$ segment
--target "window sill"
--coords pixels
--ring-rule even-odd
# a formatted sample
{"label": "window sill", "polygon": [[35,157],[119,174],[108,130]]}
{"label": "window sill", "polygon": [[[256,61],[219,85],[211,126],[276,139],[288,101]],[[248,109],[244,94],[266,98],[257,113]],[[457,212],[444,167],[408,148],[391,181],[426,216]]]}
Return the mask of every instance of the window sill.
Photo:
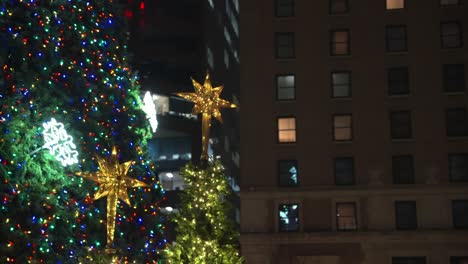
{"label": "window sill", "polygon": [[391,139],[392,141],[392,143],[414,143],[415,141],[415,139],[413,138],[404,138],[400,139]]}
{"label": "window sill", "polygon": [[286,20],[295,20],[296,18],[296,16],[276,16],[275,15],[274,20],[278,21],[279,19],[279,21]]}
{"label": "window sill", "polygon": [[352,101],[352,97],[350,96],[348,97],[332,97],[330,98],[334,101]]}
{"label": "window sill", "polygon": [[329,13],[329,16],[334,17],[346,17],[350,15],[350,13],[348,12],[344,13]]}
{"label": "window sill", "polygon": [[444,91],[443,94],[449,96],[465,95],[465,92],[463,91],[453,91],[455,92]]}
{"label": "window sill", "polygon": [[352,57],[352,55],[351,54],[341,55],[334,55],[330,54],[329,57],[335,59],[351,59]]}
{"label": "window sill", "polygon": [[296,61],[296,58],[294,57],[292,58],[275,58],[276,62],[280,63],[284,63]]}
{"label": "window sill", "polygon": [[389,98],[392,99],[397,99],[408,98],[412,95],[410,94],[400,94],[396,95],[389,95]]}
{"label": "window sill", "polygon": [[463,51],[463,46],[460,46],[456,47],[442,47],[439,49],[443,52],[452,52],[458,50]]}
{"label": "window sill", "polygon": [[332,142],[339,144],[351,144],[352,142],[352,140],[345,140],[341,141],[337,140],[335,140]]}
{"label": "window sill", "polygon": [[408,53],[408,51],[407,50],[403,51],[390,51],[386,50],[386,55],[394,56],[403,55],[407,55]]}
{"label": "window sill", "polygon": [[464,136],[447,136],[448,141],[453,141],[464,140],[468,140],[468,135]]}

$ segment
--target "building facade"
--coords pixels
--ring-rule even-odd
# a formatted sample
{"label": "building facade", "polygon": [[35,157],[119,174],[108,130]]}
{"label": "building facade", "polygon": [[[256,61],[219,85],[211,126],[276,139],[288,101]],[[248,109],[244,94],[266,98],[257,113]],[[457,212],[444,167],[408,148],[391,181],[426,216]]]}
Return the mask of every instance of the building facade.
{"label": "building facade", "polygon": [[240,74],[241,104],[240,145],[241,251],[247,263],[368,264],[468,264],[468,104],[466,77],[468,73],[468,2],[461,0],[334,0],[320,1],[288,0],[246,1],[240,2]]}

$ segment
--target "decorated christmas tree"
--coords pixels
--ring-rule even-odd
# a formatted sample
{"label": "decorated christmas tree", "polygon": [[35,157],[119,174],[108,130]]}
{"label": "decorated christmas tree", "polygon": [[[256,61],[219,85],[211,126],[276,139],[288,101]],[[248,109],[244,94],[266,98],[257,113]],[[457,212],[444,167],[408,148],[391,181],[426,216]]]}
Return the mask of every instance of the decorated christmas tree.
{"label": "decorated christmas tree", "polygon": [[177,93],[177,95],[194,103],[193,114],[202,114],[202,149],[200,165],[196,166],[190,163],[183,167],[180,174],[183,178],[185,183],[184,191],[180,196],[180,205],[171,219],[176,225],[175,231],[177,239],[164,251],[166,262],[176,264],[230,264],[243,263],[238,251],[238,232],[232,219],[232,209],[229,199],[232,195],[232,191],[222,165],[219,161],[209,161],[208,152],[208,140],[212,116],[222,122],[220,108],[233,108],[237,106],[219,97],[223,87],[212,87],[208,72],[203,85],[192,79],[195,93]]}
{"label": "decorated christmas tree", "polygon": [[[151,137],[151,130],[142,106],[137,78],[129,68],[127,60],[127,38],[125,20],[121,18],[120,6],[114,0],[0,0],[0,200],[0,263],[98,263],[98,259],[103,259],[105,247],[117,249],[119,258],[140,263],[158,262],[158,249],[164,248],[163,227],[158,205],[163,193],[153,172],[154,167],[146,157],[146,140]],[[108,159],[125,165],[126,183],[141,182],[141,184],[127,184],[128,201],[116,203],[115,223],[108,222],[109,200],[114,197],[126,199],[122,191],[115,195],[101,192],[109,182],[94,182],[79,176],[105,175],[101,161]],[[109,246],[107,227],[115,225],[115,235]],[[108,195],[107,199],[93,199]]]}

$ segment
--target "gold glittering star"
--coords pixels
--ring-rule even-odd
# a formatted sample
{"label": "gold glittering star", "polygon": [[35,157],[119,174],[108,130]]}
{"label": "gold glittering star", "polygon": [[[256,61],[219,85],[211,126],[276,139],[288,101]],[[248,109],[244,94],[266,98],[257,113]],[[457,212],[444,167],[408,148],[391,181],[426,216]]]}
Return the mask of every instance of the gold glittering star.
{"label": "gold glittering star", "polygon": [[77,172],[75,174],[99,183],[99,188],[93,199],[96,200],[101,198],[107,196],[107,247],[111,247],[114,239],[116,212],[119,198],[130,206],[130,200],[127,192],[127,188],[138,187],[149,187],[145,183],[127,176],[131,165],[133,161],[129,161],[119,164],[117,157],[117,151],[115,147],[112,148],[112,155],[108,158],[97,157],[97,161],[99,166],[99,172]]}
{"label": "gold glittering star", "polygon": [[192,82],[196,93],[176,93],[176,95],[194,103],[194,107],[191,114],[202,114],[202,151],[201,160],[207,160],[208,158],[207,152],[210,126],[212,116],[221,122],[222,122],[220,108],[233,108],[237,107],[236,105],[219,97],[224,87],[220,86],[213,88],[210,79],[209,73],[207,72],[203,86],[192,78]]}

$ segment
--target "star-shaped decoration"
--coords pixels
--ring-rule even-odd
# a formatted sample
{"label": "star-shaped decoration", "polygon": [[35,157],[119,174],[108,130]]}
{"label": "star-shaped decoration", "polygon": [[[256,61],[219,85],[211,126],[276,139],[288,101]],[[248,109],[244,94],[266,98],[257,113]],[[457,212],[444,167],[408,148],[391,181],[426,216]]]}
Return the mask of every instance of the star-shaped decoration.
{"label": "star-shaped decoration", "polygon": [[236,105],[226,100],[220,98],[220,95],[223,89],[223,85],[213,88],[212,86],[209,72],[207,72],[203,86],[192,78],[192,82],[194,87],[195,92],[189,93],[181,93],[183,92],[176,93],[176,95],[194,103],[194,107],[191,114],[202,114],[202,152],[201,159],[208,159],[207,153],[209,133],[211,118],[213,117],[222,122],[220,108],[236,108]]}
{"label": "star-shaped decoration", "polygon": [[142,187],[150,187],[146,184],[136,179],[131,178],[127,176],[132,163],[132,161],[128,161],[120,164],[117,157],[117,151],[115,147],[113,147],[111,156],[107,158],[97,157],[97,161],[99,166],[99,171],[95,172],[78,172],[74,174],[91,180],[99,184],[99,188],[93,199],[96,200],[101,198],[107,196],[107,247],[111,247],[114,239],[116,212],[119,198],[130,206],[130,200],[127,192],[127,188]]}

